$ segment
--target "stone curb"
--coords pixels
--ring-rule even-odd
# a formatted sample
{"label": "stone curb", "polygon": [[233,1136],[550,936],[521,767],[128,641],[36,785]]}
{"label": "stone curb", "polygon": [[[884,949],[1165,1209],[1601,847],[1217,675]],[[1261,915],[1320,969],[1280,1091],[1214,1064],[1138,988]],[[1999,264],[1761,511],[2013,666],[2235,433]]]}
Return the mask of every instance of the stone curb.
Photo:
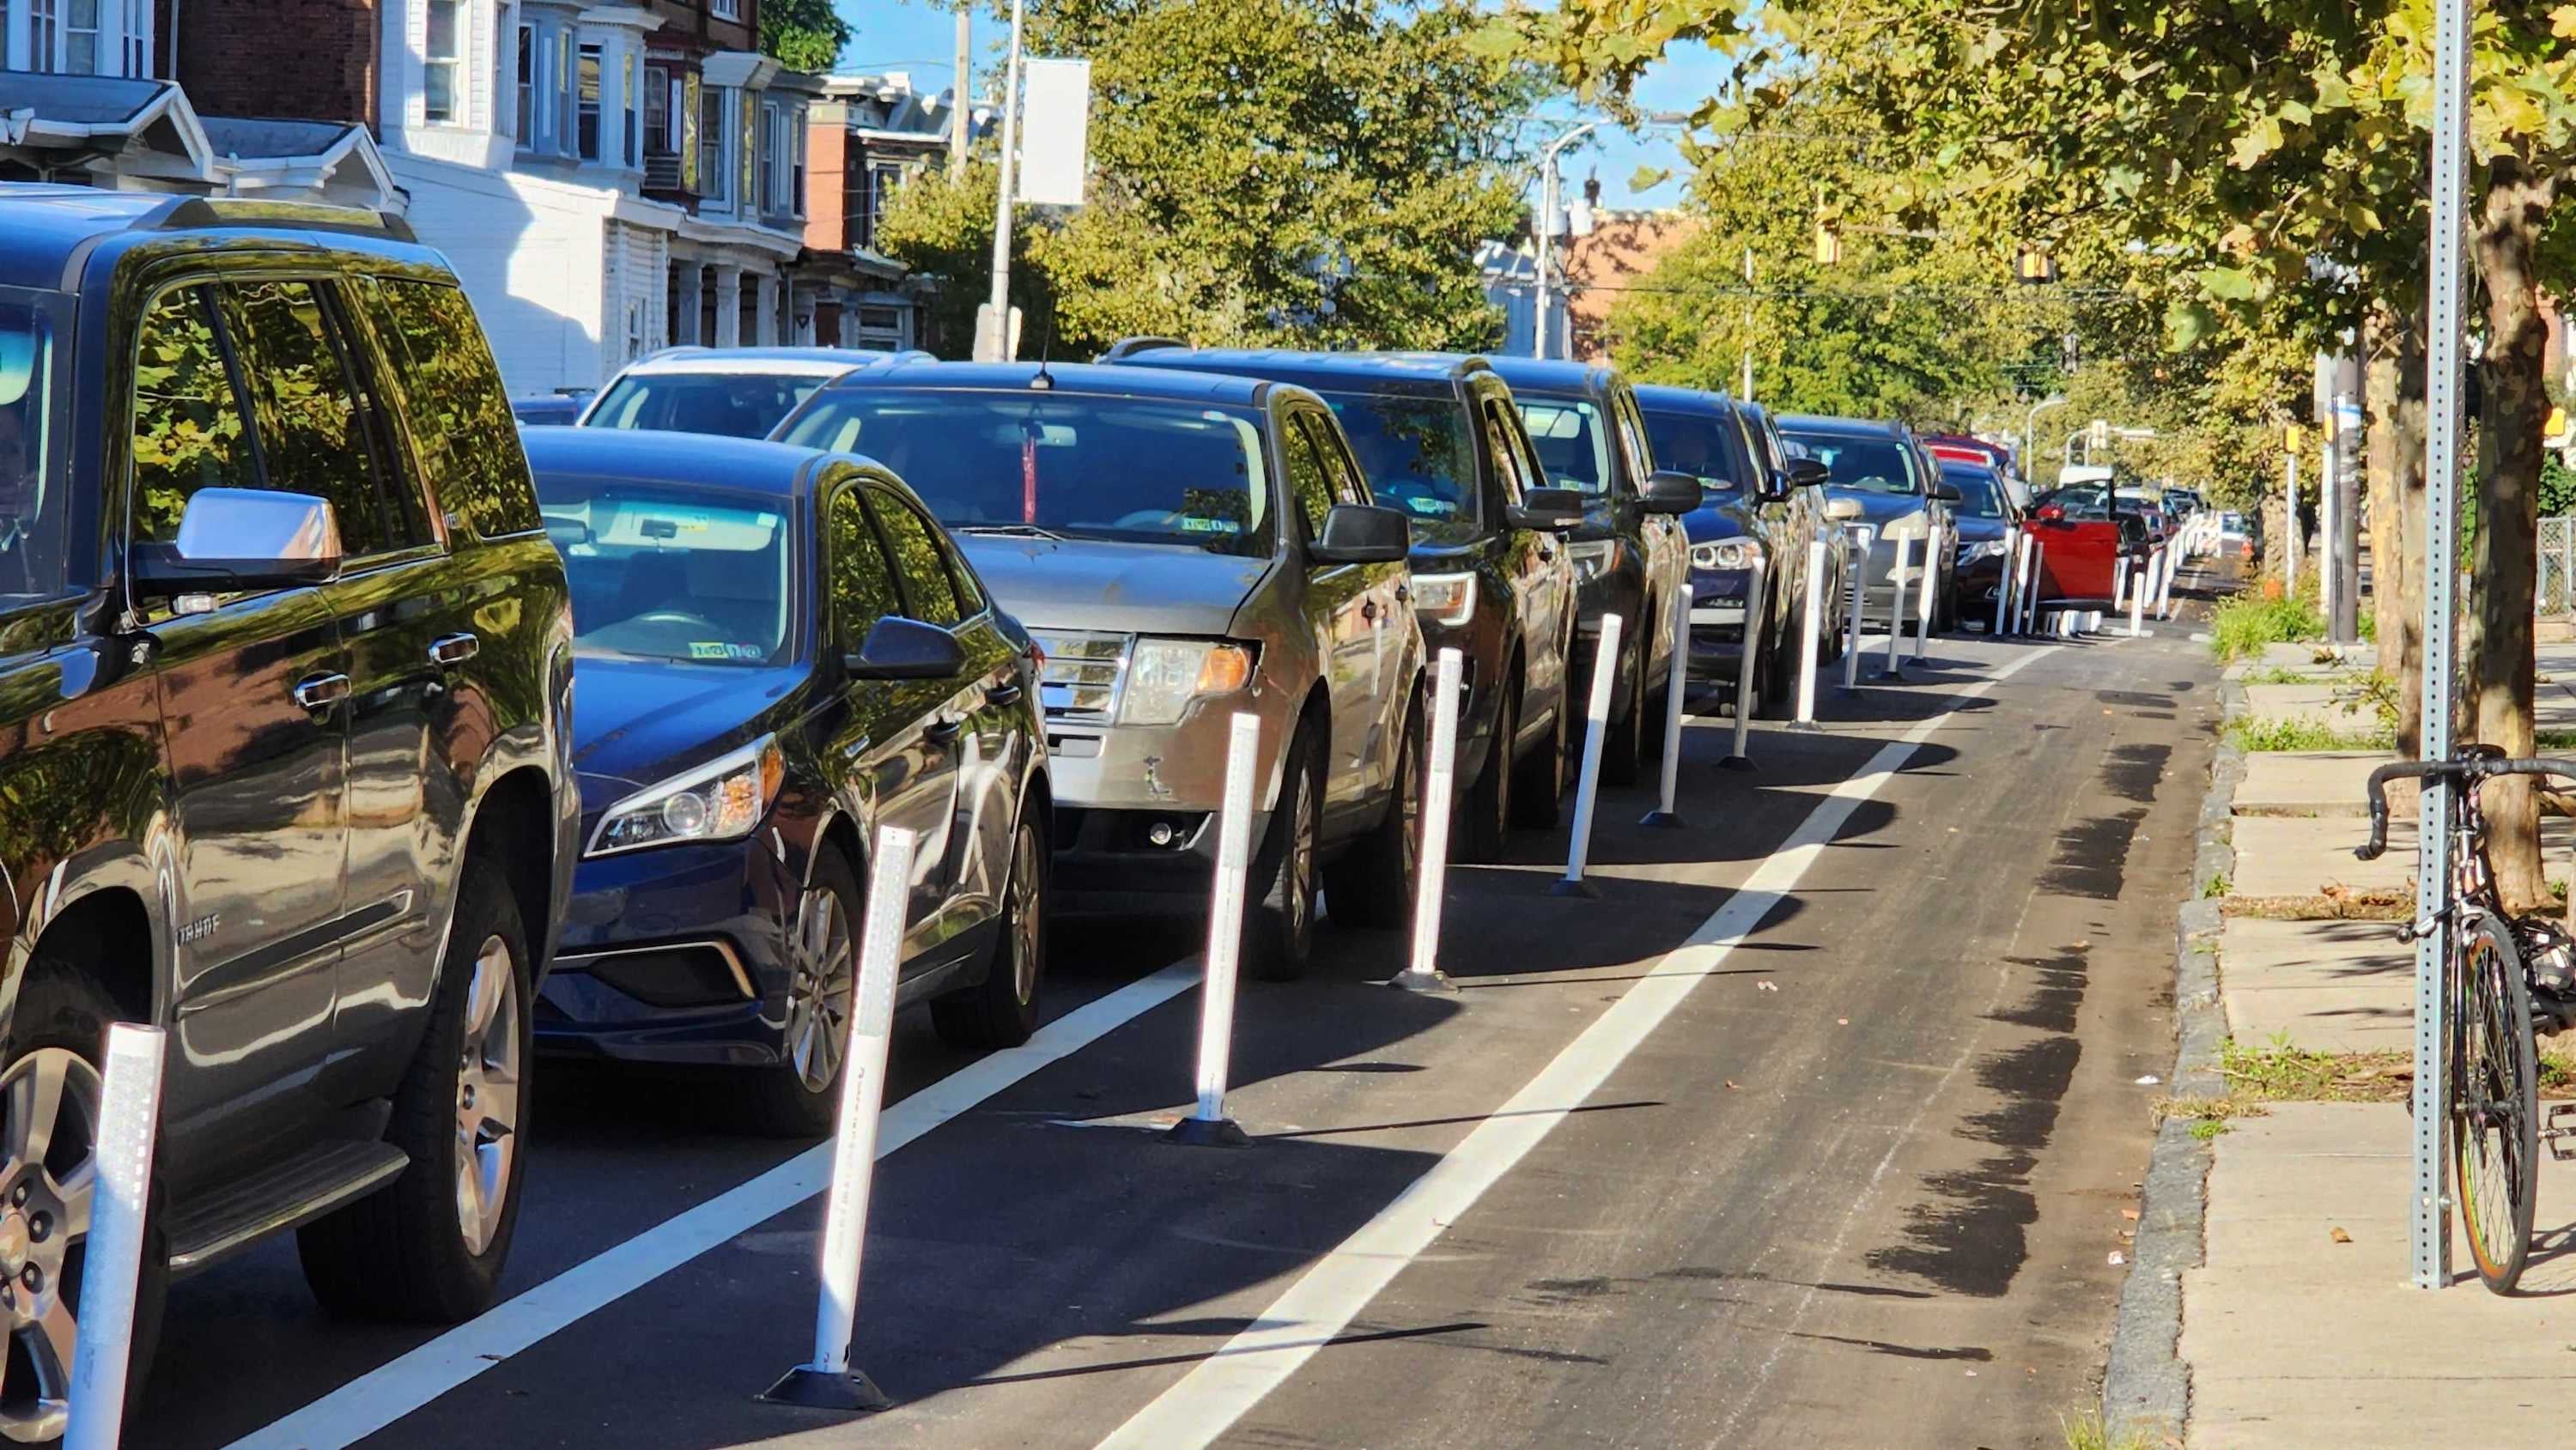
{"label": "stone curb", "polygon": [[[2130,1267],[2120,1295],[2102,1390],[2102,1416],[2115,1440],[2125,1432],[2181,1441],[2189,1409],[2191,1376],[2178,1351],[2182,1325],[2184,1272],[2202,1263],[2210,1144],[2191,1135],[2192,1122],[2177,1116],[2161,1124],[2151,1153]],[[2235,857],[2229,838],[2233,799],[2245,770],[2244,753],[2226,739],[2223,726],[2246,708],[2243,686],[2229,680],[2221,684],[2222,726],[2208,790],[2199,812],[2193,881],[2177,917],[2175,1003],[2177,1058],[2167,1085],[2172,1096],[2219,1096],[2226,1090],[2217,1066],[2226,1028],[2218,994],[2216,951],[2222,919],[2219,900],[2198,898],[2212,878],[2233,877]]]}

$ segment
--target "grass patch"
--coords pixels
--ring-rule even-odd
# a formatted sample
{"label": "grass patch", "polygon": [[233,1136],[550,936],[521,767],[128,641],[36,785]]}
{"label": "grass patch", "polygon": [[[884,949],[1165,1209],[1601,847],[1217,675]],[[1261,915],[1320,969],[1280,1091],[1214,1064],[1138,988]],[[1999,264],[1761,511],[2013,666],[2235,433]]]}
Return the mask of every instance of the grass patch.
{"label": "grass patch", "polygon": [[2288,666],[2273,666],[2244,674],[2239,682],[2246,685],[2328,685],[2346,683],[2354,677],[2350,672],[2321,674],[2313,668],[2304,670]]}
{"label": "grass patch", "polygon": [[2279,752],[2393,750],[2396,736],[2392,727],[2353,731],[2340,730],[2313,720],[2292,719],[2260,720],[2241,716],[2227,724],[2228,738],[2246,752]]}
{"label": "grass patch", "polygon": [[2225,896],[2229,894],[2232,885],[2230,877],[2224,872],[2215,873],[2203,884],[2199,898],[2206,900]]}
{"label": "grass patch", "polygon": [[[2202,1122],[2246,1115],[2241,1109],[2275,1101],[2405,1102],[2411,1094],[2413,1075],[2412,1053],[2395,1050],[2353,1053],[2334,1053],[2296,1047],[2281,1033],[2259,1048],[2231,1041],[2221,1044],[2219,1072],[2230,1085],[2227,1098],[2192,1100],[2204,1103],[2222,1102],[2236,1105],[2238,1111],[2192,1114]],[[2555,1099],[2576,1098],[2576,1053],[2549,1041],[2539,1043],[2539,1095]]]}
{"label": "grass patch", "polygon": [[2320,639],[2328,629],[2313,597],[2304,593],[2284,596],[2264,591],[2246,591],[2220,602],[2211,617],[2212,647],[2222,665],[2257,655],[2266,645]]}
{"label": "grass patch", "polygon": [[2115,1431],[2106,1425],[2098,1411],[2086,1411],[2060,1416],[2060,1422],[2066,1450],[2157,1450],[2163,1446],[2176,1443],[2171,1437],[2157,1436],[2130,1426],[2124,1426]]}
{"label": "grass patch", "polygon": [[2535,748],[2537,752],[2549,753],[2576,749],[2576,729],[2542,729],[2536,732]]}

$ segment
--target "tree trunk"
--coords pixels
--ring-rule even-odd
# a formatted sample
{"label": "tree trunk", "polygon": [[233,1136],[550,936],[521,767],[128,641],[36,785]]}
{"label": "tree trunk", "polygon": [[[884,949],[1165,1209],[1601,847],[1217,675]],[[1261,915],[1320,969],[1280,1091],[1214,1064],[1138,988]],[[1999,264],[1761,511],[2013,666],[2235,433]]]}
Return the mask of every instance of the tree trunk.
{"label": "tree trunk", "polygon": [[[2481,368],[2479,488],[2480,524],[2471,570],[2476,599],[2476,640],[2467,661],[2475,739],[2516,756],[2532,755],[2535,744],[2535,607],[2538,489],[2543,434],[2550,405],[2543,366],[2547,329],[2538,307],[2533,250],[2555,193],[2554,177],[2533,173],[2509,155],[2490,162],[2474,241],[2477,270],[2486,294],[2486,343]],[[2526,777],[2487,787],[2488,847],[2499,894],[2508,911],[2530,911],[2551,904],[2540,857],[2537,796]]]}
{"label": "tree trunk", "polygon": [[2420,316],[2383,306],[2373,308],[2365,327],[2369,421],[2367,460],[2374,621],[2380,669],[2394,680],[2398,713],[2397,750],[2402,757],[2421,755],[2421,699],[2424,629],[2423,605],[2424,457],[2426,361]]}

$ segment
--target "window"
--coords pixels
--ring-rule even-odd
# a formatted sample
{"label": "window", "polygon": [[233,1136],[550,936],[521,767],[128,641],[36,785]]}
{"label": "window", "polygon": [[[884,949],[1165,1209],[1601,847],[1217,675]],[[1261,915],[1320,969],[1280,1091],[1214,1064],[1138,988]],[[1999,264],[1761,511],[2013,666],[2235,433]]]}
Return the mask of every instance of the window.
{"label": "window", "polygon": [[860,487],[853,485],[834,493],[826,507],[825,525],[830,617],[835,638],[846,648],[859,648],[878,619],[904,611],[891,569],[878,538],[862,510]]}
{"label": "window", "polygon": [[[1466,411],[1451,397],[1332,392],[1325,394],[1380,501],[1423,519],[1473,521],[1480,516],[1474,444]],[[1497,441],[1492,447],[1499,457],[1504,447]],[[1517,490],[1507,490],[1508,496],[1517,501]]]}
{"label": "window", "polygon": [[725,162],[725,119],[730,102],[727,88],[705,87],[701,90],[699,137],[699,165],[700,195],[707,201],[720,204],[727,202],[731,196]]}
{"label": "window", "polygon": [[515,428],[503,384],[472,308],[459,288],[439,283],[365,279],[354,286],[395,373],[394,382],[430,493],[453,527],[468,526],[485,538],[539,528],[538,511],[521,451],[511,442]]}
{"label": "window", "polygon": [[630,53],[626,58],[621,74],[622,146],[624,164],[630,169],[640,167],[641,126],[640,113],[642,98],[640,59]]}
{"label": "window", "polygon": [[867,174],[867,219],[866,234],[867,244],[871,245],[888,203],[904,181],[904,170],[899,163],[878,161],[870,163]]}
{"label": "window", "polygon": [[[0,596],[52,594],[63,578],[60,519],[65,493],[56,476],[63,470],[62,448],[47,446],[58,436],[58,366],[52,341],[65,299],[0,287],[0,355],[16,360],[17,365],[0,369]],[[169,419],[138,409],[139,425],[169,427]]]}
{"label": "window", "polygon": [[1286,435],[1286,474],[1291,494],[1306,522],[1306,537],[1311,541],[1321,537],[1325,517],[1334,503],[1332,477],[1312,436],[1304,428],[1291,428]]}
{"label": "window", "polygon": [[549,473],[540,500],[546,530],[565,559],[580,653],[621,655],[733,668],[779,663],[794,653],[794,583],[797,573],[786,516],[773,504],[728,490],[586,475]]}
{"label": "window", "polygon": [[878,524],[899,574],[913,617],[935,625],[954,626],[964,617],[932,526],[919,513],[877,488],[866,491],[868,510]]}
{"label": "window", "polygon": [[317,285],[297,280],[228,284],[222,288],[224,324],[249,391],[264,474],[270,487],[323,498],[334,506],[345,554],[355,559],[410,544],[385,519],[378,492],[375,463],[341,338]]}
{"label": "window", "polygon": [[29,17],[30,69],[37,72],[51,72],[57,69],[56,53],[60,35],[60,6],[63,0],[29,0]]}
{"label": "window", "polygon": [[1613,475],[1609,439],[1597,409],[1588,401],[1519,393],[1517,400],[1525,428],[1541,461],[1549,485],[1599,495],[1611,492]]}
{"label": "window", "polygon": [[537,56],[535,33],[531,26],[522,25],[517,27],[516,96],[517,139],[522,150],[532,145],[536,135],[536,114],[534,98],[534,81]]}
{"label": "window", "polygon": [[793,162],[788,209],[795,216],[801,218],[806,215],[808,126],[805,111],[800,108],[790,116]]}
{"label": "window", "polygon": [[742,0],[710,0],[709,9],[713,18],[738,22],[743,19]]}
{"label": "window", "polygon": [[755,191],[755,151],[758,133],[757,93],[744,88],[739,94],[739,104],[733,117],[732,140],[738,173],[733,194],[744,211],[756,210],[761,202],[761,194]]}
{"label": "window", "polygon": [[153,25],[150,0],[123,0],[123,68],[122,75],[133,78],[148,78],[151,73],[150,49]]}
{"label": "window", "polygon": [[[1516,419],[1507,401],[1489,396],[1478,405],[1488,448],[1493,461],[1506,507],[1521,505],[1526,489],[1539,486],[1527,470],[1525,455],[1517,439]],[[1375,487],[1378,479],[1373,471],[1371,482]],[[1358,446],[1358,437],[1353,434],[1354,445]]]}
{"label": "window", "polygon": [[65,0],[67,7],[64,26],[64,72],[77,75],[90,75],[98,73],[100,0]]}
{"label": "window", "polygon": [[550,40],[550,53],[553,61],[551,106],[555,120],[552,132],[552,149],[557,155],[573,156],[575,135],[579,126],[565,126],[562,117],[576,115],[574,49],[566,37],[555,37]]}
{"label": "window", "polygon": [[138,542],[174,543],[186,501],[202,488],[263,488],[246,419],[204,287],[167,290],[153,300],[137,325],[136,386],[132,419],[131,537]]}
{"label": "window", "polygon": [[647,66],[644,71],[643,124],[644,147],[647,153],[653,155],[670,155],[679,150],[671,133],[672,99],[672,82],[666,69]]}
{"label": "window", "polygon": [[426,34],[423,71],[424,117],[431,124],[456,124],[462,119],[459,93],[462,13],[462,0],[430,0],[426,7]]}
{"label": "window", "polygon": [[759,194],[766,210],[781,210],[778,188],[782,117],[780,108],[772,102],[762,106],[758,166]]}
{"label": "window", "polygon": [[603,60],[602,48],[594,43],[579,46],[576,99],[577,153],[582,160],[595,162],[601,159]]}

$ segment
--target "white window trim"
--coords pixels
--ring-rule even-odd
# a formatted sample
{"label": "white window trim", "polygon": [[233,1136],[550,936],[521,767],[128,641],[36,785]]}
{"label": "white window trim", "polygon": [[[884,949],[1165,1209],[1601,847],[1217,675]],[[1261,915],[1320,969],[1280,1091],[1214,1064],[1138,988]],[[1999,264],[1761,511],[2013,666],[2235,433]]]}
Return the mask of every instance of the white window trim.
{"label": "white window trim", "polygon": [[[421,7],[422,29],[418,58],[423,125],[446,130],[469,129],[475,120],[472,103],[470,62],[477,9],[466,0],[425,0]],[[441,2],[454,5],[454,22],[451,34],[452,52],[443,58],[430,53],[430,13]],[[428,110],[428,78],[434,66],[446,66],[449,73],[449,113],[443,117],[432,117]]]}

